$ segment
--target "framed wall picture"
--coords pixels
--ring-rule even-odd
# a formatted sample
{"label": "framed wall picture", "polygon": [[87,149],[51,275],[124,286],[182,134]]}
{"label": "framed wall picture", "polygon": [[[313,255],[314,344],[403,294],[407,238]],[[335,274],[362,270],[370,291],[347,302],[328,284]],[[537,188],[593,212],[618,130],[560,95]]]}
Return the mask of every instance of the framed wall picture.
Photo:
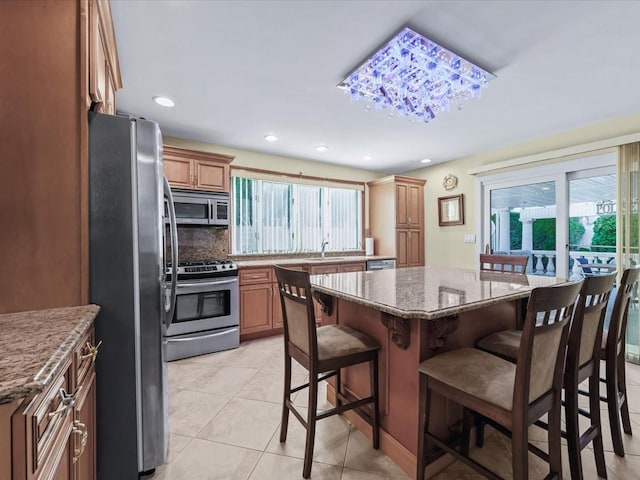
{"label": "framed wall picture", "polygon": [[438,197],[438,206],[439,226],[461,225],[464,224],[464,217],[463,194],[443,197]]}

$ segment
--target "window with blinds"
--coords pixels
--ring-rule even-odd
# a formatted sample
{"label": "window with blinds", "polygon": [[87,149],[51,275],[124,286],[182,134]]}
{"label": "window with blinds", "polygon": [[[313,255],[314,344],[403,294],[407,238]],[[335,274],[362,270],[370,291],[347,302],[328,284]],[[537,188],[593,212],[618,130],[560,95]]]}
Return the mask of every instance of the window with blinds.
{"label": "window with blinds", "polygon": [[321,250],[321,244],[324,239],[329,242],[324,251],[362,250],[362,191],[357,189],[341,188],[232,176],[232,209],[233,213],[232,238],[232,254],[316,252]]}

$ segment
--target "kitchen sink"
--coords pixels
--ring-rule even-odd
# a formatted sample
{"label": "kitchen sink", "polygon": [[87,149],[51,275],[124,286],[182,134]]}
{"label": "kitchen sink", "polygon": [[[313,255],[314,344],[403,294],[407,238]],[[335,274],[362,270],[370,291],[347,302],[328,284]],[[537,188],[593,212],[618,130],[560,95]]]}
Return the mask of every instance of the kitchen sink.
{"label": "kitchen sink", "polygon": [[311,257],[306,260],[313,261],[339,261],[344,260],[345,257]]}

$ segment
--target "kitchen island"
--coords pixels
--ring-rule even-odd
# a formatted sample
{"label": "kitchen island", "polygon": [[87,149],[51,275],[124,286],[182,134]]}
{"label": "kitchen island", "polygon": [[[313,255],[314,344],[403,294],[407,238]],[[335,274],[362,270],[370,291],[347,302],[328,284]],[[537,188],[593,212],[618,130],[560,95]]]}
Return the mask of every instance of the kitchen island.
{"label": "kitchen island", "polygon": [[[354,328],[372,337],[380,343],[379,364],[381,449],[409,475],[414,478],[416,464],[419,386],[418,365],[425,359],[449,349],[473,346],[478,339],[497,331],[516,327],[524,316],[527,299],[532,288],[564,283],[564,279],[448,268],[418,267],[374,272],[355,272],[311,276],[311,282],[315,297],[333,322]],[[442,436],[450,435],[460,417],[459,408],[434,397],[432,407],[431,428]],[[342,372],[343,389],[351,396],[362,398],[369,394],[368,365],[357,365]],[[427,472],[430,476],[445,467],[451,460],[445,456],[429,465]],[[350,411],[347,417],[366,435],[371,436],[370,427]],[[335,392],[330,384],[328,391],[329,401],[335,401]]]}

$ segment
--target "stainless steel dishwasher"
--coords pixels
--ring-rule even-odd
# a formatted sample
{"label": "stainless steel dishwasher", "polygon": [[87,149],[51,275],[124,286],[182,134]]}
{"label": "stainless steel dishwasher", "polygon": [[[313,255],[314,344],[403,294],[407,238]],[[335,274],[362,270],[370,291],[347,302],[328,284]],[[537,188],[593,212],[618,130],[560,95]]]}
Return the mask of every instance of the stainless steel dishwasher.
{"label": "stainless steel dishwasher", "polygon": [[396,269],[396,259],[376,259],[374,260],[366,260],[366,270],[371,271],[387,269]]}

